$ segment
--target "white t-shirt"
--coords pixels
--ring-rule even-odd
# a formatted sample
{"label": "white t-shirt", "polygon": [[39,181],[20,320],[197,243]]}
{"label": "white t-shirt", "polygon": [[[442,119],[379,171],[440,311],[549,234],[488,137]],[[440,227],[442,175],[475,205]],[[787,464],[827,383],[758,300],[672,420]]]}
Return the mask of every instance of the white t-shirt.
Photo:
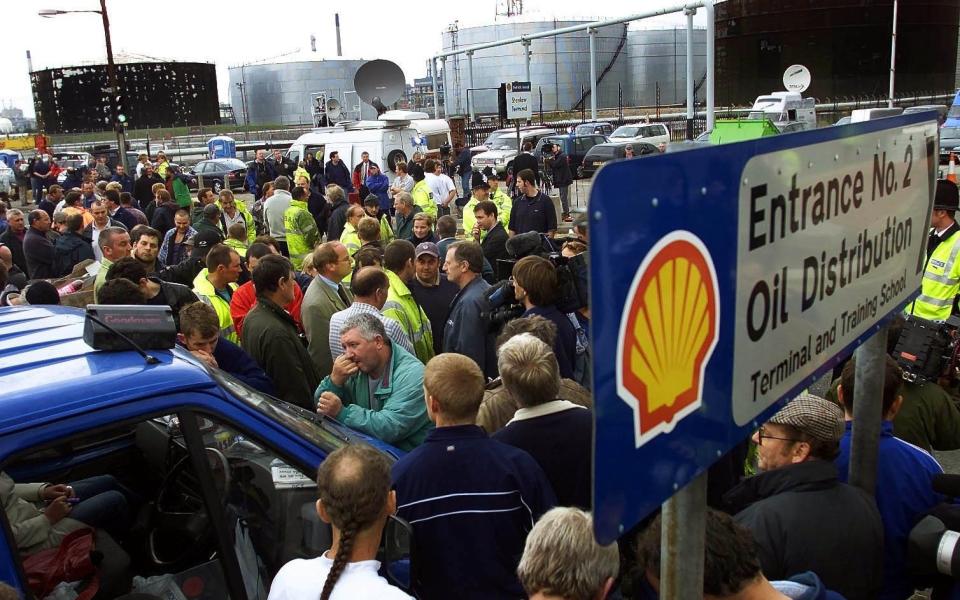
{"label": "white t-shirt", "polygon": [[433,193],[433,198],[438,206],[442,206],[448,195],[451,190],[455,191],[456,189],[452,180],[444,174],[438,176],[433,174],[425,174],[425,178],[429,187]]}
{"label": "white t-shirt", "polygon": [[[316,600],[319,596],[334,561],[322,555],[313,559],[295,559],[283,566],[274,578],[267,600]],[[386,579],[377,575],[380,565],[379,561],[371,560],[347,564],[333,589],[330,600],[413,600],[410,596],[388,583]]]}

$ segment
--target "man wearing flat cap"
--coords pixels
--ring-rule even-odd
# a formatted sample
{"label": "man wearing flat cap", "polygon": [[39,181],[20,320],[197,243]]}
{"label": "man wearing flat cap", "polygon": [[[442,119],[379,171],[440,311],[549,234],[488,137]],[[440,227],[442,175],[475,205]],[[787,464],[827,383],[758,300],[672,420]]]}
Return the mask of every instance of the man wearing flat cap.
{"label": "man wearing flat cap", "polygon": [[925,269],[921,285],[921,292],[915,301],[906,307],[905,313],[929,320],[943,321],[950,317],[960,285],[960,228],[955,219],[955,214],[960,206],[960,195],[956,184],[948,180],[938,180],[927,246]]}
{"label": "man wearing flat cap", "polygon": [[881,585],[883,534],[882,524],[874,499],[860,489],[840,482],[834,460],[839,452],[839,443],[845,431],[843,410],[835,404],[822,398],[805,393],[790,401],[752,436],[758,451],[758,474],[745,480],[725,495],[724,499],[735,512],[735,520],[752,531],[757,542],[763,574],[770,580],[781,580],[808,571],[816,573],[827,588],[837,591],[849,600],[875,599]]}

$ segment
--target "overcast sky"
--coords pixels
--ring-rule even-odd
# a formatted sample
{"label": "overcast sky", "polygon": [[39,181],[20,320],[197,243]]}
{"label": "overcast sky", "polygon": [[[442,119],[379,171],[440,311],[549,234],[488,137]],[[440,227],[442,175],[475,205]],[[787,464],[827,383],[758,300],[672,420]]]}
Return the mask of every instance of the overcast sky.
{"label": "overcast sky", "polygon": [[[494,22],[498,0],[387,2],[380,0],[338,3],[313,0],[274,2],[259,0],[164,0],[155,3],[138,0],[108,0],[114,54],[138,55],[164,60],[211,62],[216,64],[220,100],[227,101],[228,67],[310,49],[310,34],[317,36],[317,58],[336,57],[334,13],[339,11],[344,58],[387,58],[400,64],[408,81],[426,74],[426,59],[441,47],[441,33],[457,18],[461,28]],[[34,70],[82,63],[105,62],[105,49],[101,19],[98,14],[73,14],[41,19],[36,12],[42,8],[69,10],[99,10],[98,0],[35,0],[3,3],[5,55],[0,64],[0,104],[18,106],[29,116],[34,115],[25,50],[31,50]],[[582,0],[525,0],[522,19],[585,18],[608,18],[680,4],[682,0],[642,0],[634,3],[621,0],[592,0],[585,15]],[[686,23],[682,15],[643,21],[645,26]],[[695,19],[695,26],[705,25],[702,9]]]}

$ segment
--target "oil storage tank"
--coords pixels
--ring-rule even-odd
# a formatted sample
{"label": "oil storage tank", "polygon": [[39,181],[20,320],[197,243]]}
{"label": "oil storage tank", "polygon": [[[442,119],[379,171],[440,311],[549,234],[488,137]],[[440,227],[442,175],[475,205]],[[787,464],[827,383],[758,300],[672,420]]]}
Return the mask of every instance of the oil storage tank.
{"label": "oil storage tank", "polygon": [[315,94],[324,93],[328,99],[335,98],[343,105],[343,119],[376,119],[376,110],[360,100],[354,89],[354,74],[367,60],[341,59],[317,59],[316,53],[302,53],[278,62],[249,64],[229,68],[230,98],[239,124],[308,125],[313,123],[312,99]]}
{"label": "oil storage tank", "polygon": [[[531,40],[530,77],[533,93],[533,111],[540,111],[540,92],[542,92],[542,111],[564,111],[579,110],[581,101],[589,110],[590,74],[589,34],[585,30],[553,37]],[[598,84],[598,106],[617,106],[618,84],[625,86],[627,79],[627,25],[612,25],[598,29],[596,40],[596,57]],[[539,20],[502,23],[460,28],[452,27],[442,33],[442,46],[444,51],[586,23],[578,20]],[[526,79],[524,46],[519,43],[478,50],[473,57],[473,88],[497,88],[501,83]],[[469,87],[469,68],[467,56],[461,54],[447,58],[443,72],[446,114],[468,114],[467,91]],[[470,102],[476,113],[497,113],[497,93],[495,89],[472,91]]]}
{"label": "oil storage tank", "polygon": [[[759,95],[782,89],[782,74],[792,64],[803,64],[811,70],[812,82],[805,94],[821,101],[885,97],[888,92],[893,11],[893,0],[729,0],[716,4],[716,94],[719,105],[747,104]],[[895,94],[899,96],[953,91],[960,16],[960,0],[899,0],[897,21]]]}
{"label": "oil storage tank", "polygon": [[[680,28],[636,29],[631,28],[628,33],[627,46],[629,93],[624,92],[624,104],[636,106],[647,106],[677,104],[686,104],[686,56],[687,32],[685,26]],[[693,65],[693,77],[695,81],[695,96],[702,101],[705,92],[703,86],[706,75],[706,31],[702,28],[696,28],[692,31]]]}

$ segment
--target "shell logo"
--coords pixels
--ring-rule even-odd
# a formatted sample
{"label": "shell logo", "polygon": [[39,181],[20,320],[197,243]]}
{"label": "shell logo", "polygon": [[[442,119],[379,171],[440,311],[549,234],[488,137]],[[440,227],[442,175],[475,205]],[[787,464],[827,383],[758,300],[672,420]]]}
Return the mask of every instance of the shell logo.
{"label": "shell logo", "polygon": [[662,433],[669,432],[683,418],[701,406],[704,372],[719,338],[719,295],[716,273],[710,253],[700,239],[690,232],[678,230],[663,237],[651,248],[635,274],[621,320],[617,357],[617,383],[619,396],[633,410],[636,448]]}

